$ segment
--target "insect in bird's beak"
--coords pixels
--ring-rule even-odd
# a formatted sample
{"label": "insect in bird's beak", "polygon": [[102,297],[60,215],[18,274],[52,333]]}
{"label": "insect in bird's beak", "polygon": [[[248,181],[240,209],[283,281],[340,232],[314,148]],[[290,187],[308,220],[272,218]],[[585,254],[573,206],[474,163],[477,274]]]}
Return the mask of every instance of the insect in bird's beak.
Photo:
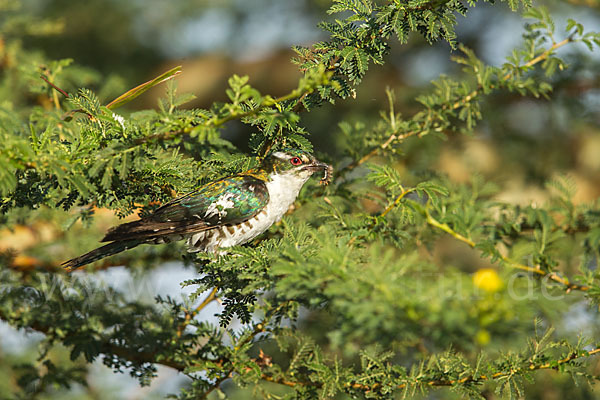
{"label": "insect in bird's beak", "polygon": [[327,168],[324,169],[324,173],[323,178],[318,182],[323,185],[328,185],[330,182],[332,178],[333,171],[333,167],[331,165],[327,165]]}
{"label": "insect in bird's beak", "polygon": [[323,185],[326,185],[330,183],[332,176],[333,170],[332,166],[318,161],[316,161],[311,165],[316,169],[322,169],[323,171],[323,176],[319,183]]}

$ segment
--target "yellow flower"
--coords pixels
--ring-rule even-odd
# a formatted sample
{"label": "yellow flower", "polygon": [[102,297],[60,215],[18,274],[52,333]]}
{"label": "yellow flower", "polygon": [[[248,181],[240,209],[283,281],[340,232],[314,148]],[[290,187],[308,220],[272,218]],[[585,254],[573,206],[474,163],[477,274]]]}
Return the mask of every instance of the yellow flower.
{"label": "yellow flower", "polygon": [[489,332],[484,329],[482,329],[477,332],[476,336],[476,340],[478,344],[483,346],[487,345],[490,341],[491,340],[491,336]]}
{"label": "yellow flower", "polygon": [[503,287],[503,282],[496,270],[488,268],[484,268],[477,271],[473,276],[473,282],[475,286],[488,292],[496,292]]}

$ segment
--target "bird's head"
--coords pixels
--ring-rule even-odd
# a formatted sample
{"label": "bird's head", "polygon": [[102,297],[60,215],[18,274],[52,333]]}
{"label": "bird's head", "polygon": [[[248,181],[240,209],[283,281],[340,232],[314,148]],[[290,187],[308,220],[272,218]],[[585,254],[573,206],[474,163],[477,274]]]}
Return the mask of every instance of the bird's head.
{"label": "bird's head", "polygon": [[330,165],[320,162],[311,154],[299,149],[286,149],[273,152],[268,155],[263,162],[264,169],[270,174],[280,175],[305,181],[315,172],[323,172],[323,177],[320,183],[328,184],[330,179],[332,169]]}

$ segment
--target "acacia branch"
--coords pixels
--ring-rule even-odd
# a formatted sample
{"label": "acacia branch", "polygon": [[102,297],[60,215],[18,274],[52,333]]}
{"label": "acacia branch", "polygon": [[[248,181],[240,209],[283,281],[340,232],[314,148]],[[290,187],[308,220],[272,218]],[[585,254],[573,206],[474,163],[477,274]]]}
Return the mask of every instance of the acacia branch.
{"label": "acacia branch", "polygon": [[[553,281],[563,286],[567,292],[574,290],[586,292],[590,290],[590,286],[571,283],[568,279],[559,275],[555,272],[544,271],[539,266],[533,267],[527,266],[512,260],[506,256],[498,253],[499,258],[509,267],[525,271]],[[419,206],[421,214],[425,217],[427,224],[443,231],[472,248],[477,248],[477,243],[471,239],[462,235],[454,230],[450,226],[435,219],[427,209]],[[391,203],[386,208],[379,216],[384,217],[394,208],[397,207],[405,196],[416,189],[412,188],[410,189],[403,189],[399,196]]]}
{"label": "acacia branch", "polygon": [[[370,159],[375,156],[381,151],[386,149],[393,143],[400,143],[406,139],[426,131],[425,124],[422,128],[413,130],[403,133],[399,133],[400,129],[393,129],[388,138],[380,144],[376,146],[361,158],[342,168],[339,172],[351,170],[363,164]],[[555,52],[559,48],[564,46],[569,43],[574,42],[573,37],[569,37],[560,42],[555,43],[541,54],[524,64],[521,68],[526,68],[531,67],[545,60]],[[450,107],[446,104],[442,105],[441,111],[455,110],[470,102],[480,94],[483,88],[481,84],[476,89],[460,100],[455,102]],[[514,73],[512,71],[507,73],[501,78],[499,83],[504,83],[513,77]]]}
{"label": "acacia branch", "polygon": [[402,189],[402,191],[391,204],[389,204],[386,208],[380,215],[381,217],[385,217],[392,209],[399,205],[399,204],[404,197],[410,193],[414,192],[416,189],[412,188],[410,189],[405,189],[407,190]]}
{"label": "acacia branch", "polygon": [[203,399],[201,400],[207,399],[210,394],[215,390],[226,380],[232,376],[233,372],[233,368],[227,371],[227,372],[217,379],[214,383],[209,389],[199,396],[199,399]]}
{"label": "acacia branch", "polygon": [[[133,143],[135,145],[140,145],[155,140],[165,140],[174,138],[182,135],[191,133],[197,126],[203,126],[209,128],[217,128],[229,121],[246,118],[257,114],[268,108],[283,102],[296,99],[301,99],[315,90],[312,86],[304,89],[298,88],[287,94],[277,98],[266,97],[260,105],[252,109],[241,112],[233,112],[221,118],[215,117],[208,119],[202,123],[197,125],[191,126],[178,130],[154,134],[136,139]],[[327,72],[324,75],[325,78],[328,74]]]}
{"label": "acacia branch", "polygon": [[[157,359],[159,355],[154,352],[148,352],[136,351],[133,349],[115,344],[106,339],[104,343],[102,343],[100,352],[107,355],[111,354],[129,361],[142,364],[144,363],[159,364],[173,368],[179,371],[183,371],[186,365],[167,358],[161,358],[159,362]],[[16,324],[16,328],[23,328],[30,329],[45,335],[51,334],[51,327],[40,323],[39,321],[34,321],[25,326]],[[0,312],[0,320],[3,320],[12,325],[14,325],[18,318],[6,316],[1,310]]]}
{"label": "acacia branch", "polygon": [[402,134],[398,134],[399,128],[389,136],[386,141],[374,148],[368,153],[359,159],[355,161],[343,168],[339,170],[339,175],[343,172],[349,171],[363,164],[370,159],[378,154],[382,150],[384,150],[388,147],[394,142],[401,142],[406,139],[413,136],[417,135],[421,131],[415,130],[409,131]]}
{"label": "acacia branch", "polygon": [[190,312],[186,310],[185,315],[185,320],[181,323],[177,329],[177,337],[181,337],[183,332],[185,328],[199,312],[200,312],[209,304],[213,301],[217,299],[216,294],[218,290],[215,286],[210,292],[207,296],[195,309]]}
{"label": "acacia branch", "polygon": [[[403,389],[415,384],[424,384],[431,387],[438,387],[453,386],[460,384],[474,383],[479,384],[488,381],[492,381],[501,378],[538,370],[558,370],[561,366],[569,363],[574,360],[588,357],[600,354],[600,348],[596,348],[588,351],[574,352],[561,359],[540,364],[531,363],[521,368],[498,372],[491,375],[480,375],[476,376],[472,375],[463,378],[450,380],[438,379],[440,380],[423,380],[416,378],[413,382],[398,384],[394,389]],[[267,374],[262,374],[261,379],[266,381],[283,385],[290,387],[305,386],[321,388],[322,384],[308,381],[295,381],[287,379],[284,377],[274,377]],[[349,389],[360,390],[367,393],[379,390],[382,386],[379,382],[372,385],[367,385],[356,382],[353,383],[349,382],[343,386]]]}
{"label": "acacia branch", "polygon": [[[308,95],[315,91],[315,87],[309,87],[305,89],[297,88],[288,94],[275,99],[268,97],[262,104],[255,108],[244,112],[234,112],[226,116],[220,118],[216,117],[209,119],[200,125],[207,127],[218,127],[229,121],[237,119],[241,119],[255,115],[267,108],[272,106],[278,103],[290,100],[298,100],[293,109],[294,112],[299,112],[302,107],[302,100]],[[156,134],[140,138],[134,141],[135,146],[154,140],[164,140],[173,138],[181,135],[188,134],[196,127],[192,126],[180,130]],[[400,10],[428,10],[443,7],[449,0],[433,0],[431,1],[417,5],[398,5]],[[334,74],[339,67],[339,57],[336,56],[328,60],[323,74],[323,78],[327,78]],[[384,28],[382,27],[377,30],[377,35],[383,35]],[[367,22],[372,18],[367,18],[363,20]],[[319,53],[320,51],[315,50],[311,53]],[[321,60],[313,59],[321,64]]]}
{"label": "acacia branch", "polygon": [[[484,375],[474,376],[473,375],[455,380],[437,380],[426,382],[430,386],[450,386],[458,384],[462,384],[471,382],[478,383],[497,379],[531,371],[548,369],[557,370],[563,365],[577,359],[589,357],[600,353],[600,348],[596,348],[589,351],[584,351],[580,353],[574,352],[567,356],[561,359],[541,364],[536,364],[532,363],[527,366],[514,370],[499,372],[488,376]],[[406,387],[406,385],[402,385],[398,388]]]}
{"label": "acacia branch", "polygon": [[[570,36],[562,41],[554,44],[549,48],[536,57],[524,64],[521,68],[528,68],[533,66],[547,59],[551,55],[558,49],[564,46],[569,43],[574,42],[573,37]],[[454,103],[451,107],[447,107],[447,105],[442,106],[442,110],[446,110],[448,109],[455,110],[459,108],[472,100],[480,94],[483,88],[480,84],[479,87],[462,99]],[[513,77],[514,72],[512,71],[505,74],[502,78],[499,83],[502,83],[507,81]]]}
{"label": "acacia branch", "polygon": [[[236,351],[240,350],[243,346],[251,341],[259,334],[267,331],[267,327],[273,317],[275,317],[281,310],[292,302],[291,299],[283,302],[273,309],[269,311],[263,320],[254,325],[253,331],[235,345],[234,350]],[[209,389],[202,394],[199,398],[206,399],[208,395],[216,389],[227,379],[231,377],[235,369],[235,365],[231,362],[232,367],[227,370],[224,374],[219,377]],[[222,365],[228,360],[221,360]]]}
{"label": "acacia branch", "polygon": [[[585,285],[580,285],[572,283],[566,278],[560,276],[556,273],[542,270],[539,266],[533,267],[527,266],[509,259],[506,255],[499,254],[500,259],[509,267],[526,271],[544,278],[546,278],[562,285],[566,290],[568,292],[572,290],[584,291],[589,291],[590,287]],[[472,240],[465,237],[454,230],[447,224],[439,222],[430,214],[428,210],[423,209],[423,212],[426,218],[428,224],[449,234],[458,240],[468,245],[472,248],[474,248],[478,245]]]}

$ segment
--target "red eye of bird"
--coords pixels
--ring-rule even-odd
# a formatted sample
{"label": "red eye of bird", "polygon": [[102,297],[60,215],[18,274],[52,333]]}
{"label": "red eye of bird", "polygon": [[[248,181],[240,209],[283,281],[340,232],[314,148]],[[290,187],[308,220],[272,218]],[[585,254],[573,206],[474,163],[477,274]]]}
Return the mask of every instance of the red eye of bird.
{"label": "red eye of bird", "polygon": [[294,157],[290,159],[291,164],[295,166],[298,166],[302,164],[302,160],[301,159],[297,157]]}

